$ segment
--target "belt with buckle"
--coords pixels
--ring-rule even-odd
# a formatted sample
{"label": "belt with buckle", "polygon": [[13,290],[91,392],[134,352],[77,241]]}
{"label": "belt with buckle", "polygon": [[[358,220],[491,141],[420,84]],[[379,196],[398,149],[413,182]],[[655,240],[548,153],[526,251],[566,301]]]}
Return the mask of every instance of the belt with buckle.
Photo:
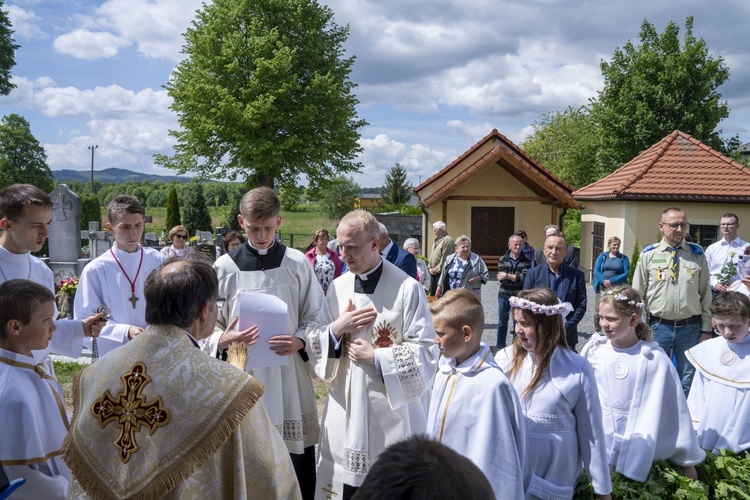
{"label": "belt with buckle", "polygon": [[701,315],[696,315],[691,317],[684,319],[673,320],[662,318],[655,316],[651,316],[651,323],[658,323],[679,328],[692,324],[702,323],[702,319]]}

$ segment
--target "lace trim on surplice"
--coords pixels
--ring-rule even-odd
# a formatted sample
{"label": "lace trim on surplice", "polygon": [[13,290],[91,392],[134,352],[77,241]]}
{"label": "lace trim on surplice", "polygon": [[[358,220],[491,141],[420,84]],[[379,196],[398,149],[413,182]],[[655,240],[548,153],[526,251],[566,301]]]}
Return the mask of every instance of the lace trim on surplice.
{"label": "lace trim on surplice", "polygon": [[366,474],[369,470],[369,456],[366,451],[356,450],[348,448],[345,448],[344,453],[344,470],[357,474]]}
{"label": "lace trim on surplice", "polygon": [[393,345],[393,350],[394,362],[406,402],[410,403],[418,399],[426,390],[426,386],[412,349],[406,345]]}

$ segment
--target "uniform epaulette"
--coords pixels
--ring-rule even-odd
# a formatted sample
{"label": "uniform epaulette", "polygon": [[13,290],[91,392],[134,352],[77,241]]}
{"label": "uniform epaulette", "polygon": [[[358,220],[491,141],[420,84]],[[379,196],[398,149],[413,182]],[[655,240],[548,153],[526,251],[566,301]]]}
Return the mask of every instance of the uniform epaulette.
{"label": "uniform epaulette", "polygon": [[692,253],[698,255],[702,255],[704,252],[702,247],[696,243],[688,242],[692,250]]}
{"label": "uniform epaulette", "polygon": [[656,245],[652,244],[650,245],[649,245],[642,250],[642,253],[646,253],[651,251],[655,249],[656,247]]}

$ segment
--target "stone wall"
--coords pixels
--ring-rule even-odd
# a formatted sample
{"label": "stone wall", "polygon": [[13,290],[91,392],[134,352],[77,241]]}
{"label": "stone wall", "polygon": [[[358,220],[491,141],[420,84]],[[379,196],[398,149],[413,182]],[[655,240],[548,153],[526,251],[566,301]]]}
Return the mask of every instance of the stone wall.
{"label": "stone wall", "polygon": [[421,241],[422,229],[422,217],[418,215],[384,214],[374,214],[379,222],[385,225],[388,229],[390,238],[401,247],[403,247],[403,242],[408,238],[413,237],[420,241],[420,246],[423,246]]}

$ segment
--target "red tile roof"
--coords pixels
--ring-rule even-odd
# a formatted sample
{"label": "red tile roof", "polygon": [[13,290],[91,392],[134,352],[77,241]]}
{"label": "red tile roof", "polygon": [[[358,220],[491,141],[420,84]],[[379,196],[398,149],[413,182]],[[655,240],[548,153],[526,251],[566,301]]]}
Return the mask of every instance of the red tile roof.
{"label": "red tile roof", "polygon": [[750,202],[750,169],[712,149],[690,135],[680,131],[675,131],[611,174],[574,192],[573,197],[580,201],[625,199],[636,200],[682,201]]}
{"label": "red tile roof", "polygon": [[[446,175],[454,176],[446,184],[427,197],[422,200],[426,207],[442,200],[470,179],[479,174],[486,168],[504,159],[503,165],[509,173],[529,187],[539,196],[549,197],[561,206],[572,208],[580,208],[579,203],[571,197],[572,188],[536,162],[521,149],[496,129],[491,132],[450,164],[415,188],[417,194],[432,183]],[[470,165],[464,165],[464,160],[481,147],[491,142],[494,148]]]}

